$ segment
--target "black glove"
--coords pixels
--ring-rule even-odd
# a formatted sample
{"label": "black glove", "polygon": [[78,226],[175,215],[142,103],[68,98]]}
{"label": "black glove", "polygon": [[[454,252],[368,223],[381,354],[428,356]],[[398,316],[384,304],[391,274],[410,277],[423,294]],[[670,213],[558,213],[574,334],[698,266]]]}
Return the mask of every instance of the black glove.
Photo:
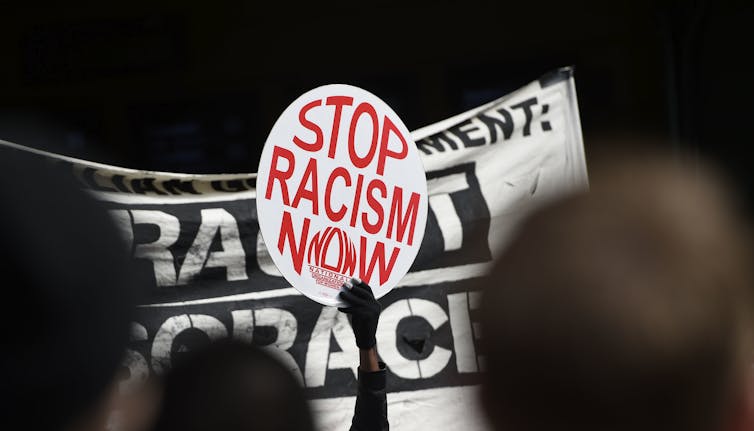
{"label": "black glove", "polygon": [[351,323],[356,340],[357,346],[361,349],[368,349],[374,347],[376,343],[375,337],[381,308],[370,287],[359,279],[353,278],[350,284],[346,283],[340,293],[340,298],[349,305],[349,307],[339,308],[340,311],[351,315]]}

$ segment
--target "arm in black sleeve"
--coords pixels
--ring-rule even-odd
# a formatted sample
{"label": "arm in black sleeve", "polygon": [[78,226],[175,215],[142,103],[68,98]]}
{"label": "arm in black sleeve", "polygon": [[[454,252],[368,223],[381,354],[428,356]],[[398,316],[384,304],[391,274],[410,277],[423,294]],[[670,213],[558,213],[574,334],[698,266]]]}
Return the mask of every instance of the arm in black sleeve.
{"label": "arm in black sleeve", "polygon": [[352,281],[344,284],[344,289],[340,294],[340,298],[348,305],[340,310],[350,315],[350,322],[355,335],[356,343],[360,350],[360,364],[358,374],[358,389],[351,431],[385,431],[389,430],[387,415],[386,386],[386,373],[385,364],[378,361],[376,349],[376,333],[381,307],[369,285],[354,277]]}
{"label": "arm in black sleeve", "polygon": [[358,383],[358,390],[353,420],[352,422],[351,431],[385,431],[389,430],[389,425],[387,415],[386,386],[386,371],[384,363],[380,363],[380,370],[373,372],[367,372],[359,370]]}

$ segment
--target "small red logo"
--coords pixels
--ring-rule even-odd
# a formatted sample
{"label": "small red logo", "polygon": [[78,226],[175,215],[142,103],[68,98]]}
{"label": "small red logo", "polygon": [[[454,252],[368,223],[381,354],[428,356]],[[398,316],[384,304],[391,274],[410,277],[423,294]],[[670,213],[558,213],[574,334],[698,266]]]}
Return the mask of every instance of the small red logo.
{"label": "small red logo", "polygon": [[317,284],[334,289],[340,289],[344,282],[348,281],[353,276],[357,262],[356,248],[345,231],[339,228],[330,226],[314,235],[308,245],[307,258],[311,275]]}

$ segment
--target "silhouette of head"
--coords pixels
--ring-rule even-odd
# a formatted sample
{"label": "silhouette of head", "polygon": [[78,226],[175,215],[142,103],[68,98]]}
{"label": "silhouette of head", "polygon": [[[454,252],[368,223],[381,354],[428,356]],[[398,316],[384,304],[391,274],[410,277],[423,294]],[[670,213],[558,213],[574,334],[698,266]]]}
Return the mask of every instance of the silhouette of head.
{"label": "silhouette of head", "polygon": [[488,370],[482,398],[497,429],[516,430],[622,430],[705,431],[739,428],[751,411],[746,397],[750,390],[752,279],[749,268],[748,231],[731,208],[724,189],[706,172],[687,170],[665,159],[653,157],[609,163],[591,173],[592,191],[567,198],[537,211],[525,221],[485,282],[482,317]]}
{"label": "silhouette of head", "polygon": [[287,369],[263,350],[247,344],[230,340],[224,340],[209,345],[196,351],[182,355],[165,377],[163,403],[156,429],[163,431],[223,431],[248,430],[271,431],[304,431],[313,430],[312,418],[302,388]]}
{"label": "silhouette of head", "polygon": [[88,417],[94,415],[106,416],[103,409],[99,408],[114,382],[116,371],[123,357],[138,286],[130,269],[125,247],[107,213],[80,190],[69,167],[40,160],[39,157],[0,147],[0,276],[2,280],[4,309],[0,316],[0,325],[4,330],[0,368],[4,369],[2,422],[21,424],[27,429],[45,429],[76,428],[75,423],[88,422]]}

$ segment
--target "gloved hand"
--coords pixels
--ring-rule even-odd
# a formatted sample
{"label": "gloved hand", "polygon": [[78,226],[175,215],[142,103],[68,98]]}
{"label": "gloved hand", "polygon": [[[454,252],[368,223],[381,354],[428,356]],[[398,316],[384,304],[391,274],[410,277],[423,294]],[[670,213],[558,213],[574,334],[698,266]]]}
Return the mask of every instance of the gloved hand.
{"label": "gloved hand", "polygon": [[369,285],[354,277],[350,283],[346,283],[340,293],[340,298],[349,305],[349,307],[339,308],[340,311],[351,315],[351,325],[353,329],[357,346],[361,349],[369,349],[375,346],[376,342],[375,336],[377,328],[381,307]]}

